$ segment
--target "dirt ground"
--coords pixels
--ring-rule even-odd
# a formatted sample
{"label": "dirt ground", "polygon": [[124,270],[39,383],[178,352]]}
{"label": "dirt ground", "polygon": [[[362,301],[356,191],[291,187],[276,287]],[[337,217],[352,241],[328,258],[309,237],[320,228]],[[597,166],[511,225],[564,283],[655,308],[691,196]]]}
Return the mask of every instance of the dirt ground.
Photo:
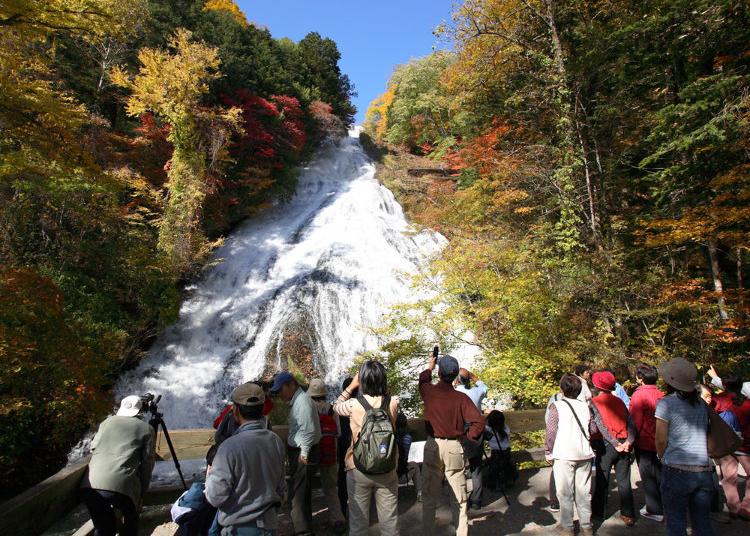
{"label": "dirt ground", "polygon": [[[497,493],[486,493],[484,509],[470,512],[470,536],[526,535],[549,534],[555,528],[558,516],[547,509],[549,502],[547,498],[550,468],[521,471],[520,478],[507,495],[509,503]],[[639,517],[635,527],[628,528],[619,520],[618,501],[613,474],[608,512],[609,516],[598,528],[597,534],[601,536],[659,536],[665,534],[664,524]],[[421,505],[412,486],[401,486],[399,504],[400,532],[402,536],[421,536]],[[314,530],[317,535],[333,534],[328,525],[323,496],[321,490],[314,490]],[[432,536],[447,536],[455,534],[448,505],[448,486],[443,488],[444,502],[437,515],[437,529]],[[745,536],[750,533],[750,522],[735,520],[728,524],[714,523],[715,536]],[[170,523],[156,528],[146,528],[142,534],[156,536],[173,536],[177,526]],[[633,471],[633,486],[637,507],[643,506],[643,492],[635,465]],[[293,532],[287,510],[281,514],[279,536],[291,536]],[[376,535],[380,534],[374,509],[370,517],[373,521],[369,534]]]}

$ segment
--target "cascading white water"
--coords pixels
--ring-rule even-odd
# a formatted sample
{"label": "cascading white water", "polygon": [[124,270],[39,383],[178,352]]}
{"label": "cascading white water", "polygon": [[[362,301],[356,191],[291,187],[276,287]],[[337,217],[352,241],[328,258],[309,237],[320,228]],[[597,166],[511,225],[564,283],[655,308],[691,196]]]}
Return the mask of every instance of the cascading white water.
{"label": "cascading white water", "polygon": [[221,261],[190,289],[177,323],[161,335],[142,364],[122,378],[115,391],[118,397],[133,393],[153,392],[164,395],[160,405],[171,428],[205,427],[210,424],[232,387],[240,382],[257,379],[277,357],[285,329],[303,326],[313,351],[315,370],[331,384],[339,380],[359,352],[377,348],[377,341],[368,328],[379,325],[392,305],[411,300],[410,278],[446,245],[444,236],[428,231],[416,232],[407,221],[392,193],[375,179],[375,166],[361,148],[356,129],[340,145],[328,147],[301,173],[297,193],[291,201],[241,225],[215,254]]}

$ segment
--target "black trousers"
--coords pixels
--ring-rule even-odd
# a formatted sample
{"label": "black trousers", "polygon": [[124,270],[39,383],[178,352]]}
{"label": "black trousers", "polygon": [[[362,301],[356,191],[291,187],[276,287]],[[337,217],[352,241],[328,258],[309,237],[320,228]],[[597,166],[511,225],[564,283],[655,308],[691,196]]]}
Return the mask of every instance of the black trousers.
{"label": "black trousers", "polygon": [[291,505],[291,516],[295,534],[312,531],[312,483],[319,457],[319,445],[314,445],[310,450],[307,465],[299,463],[300,449],[288,446],[287,451],[289,467],[290,484],[288,488]]}
{"label": "black trousers", "polygon": [[629,453],[620,453],[610,444],[603,441],[594,441],[592,445],[596,454],[597,469],[592,502],[592,513],[594,517],[604,518],[605,514],[609,491],[609,480],[612,467],[614,465],[620,500],[620,511],[622,516],[635,517],[635,509],[630,477],[631,477],[631,459]]}
{"label": "black trousers", "polygon": [[470,466],[472,485],[472,491],[469,497],[469,506],[481,507],[483,494],[483,469],[484,469],[481,458],[475,458],[470,461]]}
{"label": "black trousers", "polygon": [[84,488],[81,492],[81,497],[87,508],[95,528],[94,536],[115,536],[117,531],[115,510],[119,511],[124,517],[124,521],[120,536],[138,536],[139,513],[130,497],[119,493],[103,490]]}
{"label": "black trousers", "polygon": [[549,495],[550,506],[558,510],[560,505],[556,493],[556,486],[554,476],[554,472],[550,471]]}
{"label": "black trousers", "polygon": [[662,465],[657,457],[656,452],[638,449],[636,449],[635,454],[645,494],[646,509],[650,514],[663,515],[663,510],[661,494],[661,483]]}

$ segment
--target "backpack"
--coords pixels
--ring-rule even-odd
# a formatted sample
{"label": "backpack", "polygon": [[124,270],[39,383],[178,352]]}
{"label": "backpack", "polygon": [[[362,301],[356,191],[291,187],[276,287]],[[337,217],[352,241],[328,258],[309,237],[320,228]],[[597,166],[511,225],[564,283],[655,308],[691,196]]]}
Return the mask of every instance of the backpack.
{"label": "backpack", "polygon": [[365,416],[359,436],[353,446],[353,459],[356,468],[364,474],[383,474],[391,472],[396,468],[398,456],[398,450],[395,433],[389,412],[390,396],[383,397],[381,407],[373,408],[362,395],[356,398],[365,410]]}
{"label": "backpack", "polygon": [[319,463],[321,465],[332,465],[337,463],[337,437],[338,431],[335,420],[332,414],[332,409],[327,413],[319,413],[321,432]]}

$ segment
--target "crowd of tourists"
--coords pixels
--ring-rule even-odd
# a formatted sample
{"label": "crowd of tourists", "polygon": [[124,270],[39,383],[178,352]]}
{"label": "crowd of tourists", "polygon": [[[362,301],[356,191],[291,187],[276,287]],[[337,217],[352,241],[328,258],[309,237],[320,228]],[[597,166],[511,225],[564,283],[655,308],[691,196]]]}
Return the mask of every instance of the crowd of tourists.
{"label": "crowd of tourists", "polygon": [[[447,485],[455,534],[465,536],[469,531],[470,510],[483,508],[487,488],[505,493],[519,475],[511,457],[510,430],[501,411],[482,412],[487,386],[451,356],[433,357],[418,379],[427,440],[418,442],[388,385],[386,368],[376,360],[364,361],[357,375],[344,381],[337,399],[321,379],[312,380],[306,390],[290,372],[279,372],[270,384],[245,383],[233,389],[228,404],[214,422],[215,442],[207,456],[206,482],[197,482],[173,505],[172,514],[179,527],[177,535],[242,536],[276,534],[281,507],[288,503],[294,535],[313,535],[312,491],[319,478],[327,510],[328,534],[368,535],[373,504],[382,536],[399,535],[399,488],[410,483],[421,506],[422,533],[433,536],[437,509]],[[677,357],[658,367],[640,363],[634,372],[638,387],[629,395],[610,370],[593,371],[584,364],[560,378],[560,392],[550,398],[546,413],[545,458],[552,463],[549,510],[560,512],[556,532],[573,536],[576,513],[581,535],[593,535],[595,522],[606,517],[612,468],[616,479],[621,522],[632,527],[638,517],[665,525],[668,536],[685,536],[690,522],[694,536],[713,535],[711,521],[723,508],[716,480],[717,468],[729,519],[750,520],[750,478],[742,499],[738,489],[738,467],[750,474],[750,382],[710,369],[710,384],[698,384],[696,365]],[[149,485],[154,457],[154,429],[138,417],[144,409],[140,396],[125,397],[117,414],[102,422],[92,444],[92,458],[81,492],[99,536],[116,535],[116,510],[124,517],[120,535],[136,536],[143,496]],[[273,432],[268,416],[276,398],[286,403],[289,412],[286,442]],[[630,479],[633,459],[638,466],[646,502],[637,512]],[[666,384],[666,394],[656,386],[660,376]]]}
{"label": "crowd of tourists", "polygon": [[[740,500],[738,488],[738,466],[742,466],[746,475],[750,474],[750,382],[743,383],[734,375],[722,377],[711,367],[712,387],[697,383],[697,370],[694,364],[682,358],[675,358],[657,367],[640,363],[636,369],[637,388],[630,397],[609,370],[592,372],[585,364],[560,379],[560,392],[550,399],[547,410],[545,455],[553,464],[553,475],[550,486],[551,508],[560,512],[559,533],[574,535],[574,509],[577,513],[582,536],[594,534],[594,520],[605,518],[611,474],[614,467],[622,523],[631,527],[637,522],[631,482],[631,465],[635,459],[644,490],[645,504],[639,511],[640,517],[656,522],[666,522],[667,536],[685,536],[690,523],[693,536],[710,536],[714,534],[711,521],[727,522],[739,518],[750,522],[750,479],[746,478],[744,499]],[[729,515],[723,519],[716,467]],[[660,375],[666,387],[666,394],[656,386]]]}

